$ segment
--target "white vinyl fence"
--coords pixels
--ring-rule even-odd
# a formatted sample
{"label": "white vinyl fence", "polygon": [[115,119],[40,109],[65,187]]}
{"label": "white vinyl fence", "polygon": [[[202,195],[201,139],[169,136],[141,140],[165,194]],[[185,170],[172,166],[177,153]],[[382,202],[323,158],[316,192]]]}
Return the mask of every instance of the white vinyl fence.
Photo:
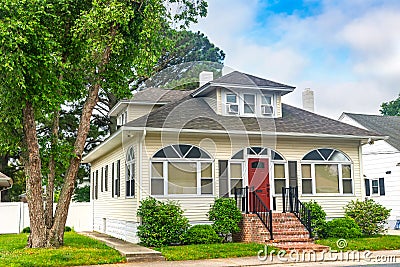
{"label": "white vinyl fence", "polygon": [[[29,212],[27,203],[17,202],[0,202],[0,234],[20,233],[22,229],[30,225],[29,218]],[[71,203],[70,206],[67,220],[66,225],[74,228],[75,231],[93,231],[93,216],[92,207],[91,203]]]}

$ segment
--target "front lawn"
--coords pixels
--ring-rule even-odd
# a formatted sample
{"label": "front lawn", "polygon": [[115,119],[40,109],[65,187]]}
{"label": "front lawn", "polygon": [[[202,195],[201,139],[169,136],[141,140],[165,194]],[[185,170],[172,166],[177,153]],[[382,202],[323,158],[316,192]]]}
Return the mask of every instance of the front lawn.
{"label": "front lawn", "polygon": [[[170,261],[189,260],[209,259],[218,258],[242,257],[249,256],[257,256],[258,250],[264,250],[264,245],[257,244],[253,243],[217,243],[215,244],[184,245],[182,246],[169,246],[160,248],[156,248],[156,250],[160,251],[165,258]],[[272,248],[268,246],[268,254]]]}
{"label": "front lawn", "polygon": [[124,258],[115,250],[98,241],[92,239],[78,234],[74,232],[66,232],[64,239],[64,246],[57,249],[31,249],[25,248],[27,241],[28,234],[16,234],[0,235],[0,267],[7,266],[35,267],[48,266],[65,266],[88,265],[123,262]]}
{"label": "front lawn", "polygon": [[341,249],[338,248],[336,243],[338,240],[338,238],[332,238],[317,240],[316,243],[323,245],[330,246],[332,250],[341,250],[345,251],[350,250],[361,251],[368,250],[372,251],[381,250],[395,250],[400,249],[400,236],[386,235],[376,235],[378,236],[368,237],[354,238],[346,239],[347,245],[345,248]]}

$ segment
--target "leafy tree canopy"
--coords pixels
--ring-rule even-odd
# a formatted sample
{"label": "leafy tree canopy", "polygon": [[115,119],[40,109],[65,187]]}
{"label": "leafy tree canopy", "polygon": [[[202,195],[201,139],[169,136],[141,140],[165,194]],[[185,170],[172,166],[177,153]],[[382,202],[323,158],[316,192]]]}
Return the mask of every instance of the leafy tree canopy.
{"label": "leafy tree canopy", "polygon": [[[119,98],[130,94],[128,77],[148,77],[165,49],[171,48],[171,24],[179,25],[183,28],[206,14],[207,3],[203,0],[85,0],[76,2],[71,0],[5,0],[0,7],[0,97],[0,138],[1,148],[20,150],[26,176],[26,195],[30,211],[31,231],[28,243],[29,247],[50,247],[63,245],[63,232],[77,174],[88,134],[93,110],[97,103],[100,91],[108,92]],[[79,124],[70,142],[66,141],[67,133],[60,130],[61,108],[69,109],[77,102],[80,107],[77,117]],[[63,182],[55,214],[52,207],[53,190],[47,190],[45,206],[42,192],[42,176],[47,176],[48,188],[54,188],[56,176],[60,176]]]}
{"label": "leafy tree canopy", "polygon": [[400,93],[399,96],[397,99],[387,102],[381,104],[381,111],[380,109],[381,114],[391,116],[400,116]]}

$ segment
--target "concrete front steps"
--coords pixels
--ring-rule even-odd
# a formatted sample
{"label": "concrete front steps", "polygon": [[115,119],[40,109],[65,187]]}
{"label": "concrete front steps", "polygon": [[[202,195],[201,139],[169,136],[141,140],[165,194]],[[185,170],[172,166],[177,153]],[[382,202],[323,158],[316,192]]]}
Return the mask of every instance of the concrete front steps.
{"label": "concrete front steps", "polygon": [[328,251],[330,247],[321,245],[315,244],[313,239],[309,237],[309,233],[305,227],[297,218],[294,214],[290,213],[273,213],[272,219],[273,229],[273,240],[265,240],[266,243],[271,245],[281,250],[284,250],[288,252],[295,250],[298,251],[316,251],[314,252]]}

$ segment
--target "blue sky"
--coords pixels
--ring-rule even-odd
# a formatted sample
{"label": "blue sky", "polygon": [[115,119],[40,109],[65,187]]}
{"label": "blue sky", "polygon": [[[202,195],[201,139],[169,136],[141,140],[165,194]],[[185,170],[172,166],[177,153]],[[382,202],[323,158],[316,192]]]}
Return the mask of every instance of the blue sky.
{"label": "blue sky", "polygon": [[378,114],[381,102],[395,99],[400,91],[400,8],[400,0],[322,0],[286,1],[250,0],[209,0],[208,17],[199,20],[198,24],[192,26],[192,30],[199,30],[207,35],[211,41],[226,52],[225,65],[231,68],[297,87],[295,92],[284,97],[283,101],[292,105],[301,106],[301,92],[307,87],[315,91],[316,105],[316,112],[336,119],[343,111],[357,113]]}

